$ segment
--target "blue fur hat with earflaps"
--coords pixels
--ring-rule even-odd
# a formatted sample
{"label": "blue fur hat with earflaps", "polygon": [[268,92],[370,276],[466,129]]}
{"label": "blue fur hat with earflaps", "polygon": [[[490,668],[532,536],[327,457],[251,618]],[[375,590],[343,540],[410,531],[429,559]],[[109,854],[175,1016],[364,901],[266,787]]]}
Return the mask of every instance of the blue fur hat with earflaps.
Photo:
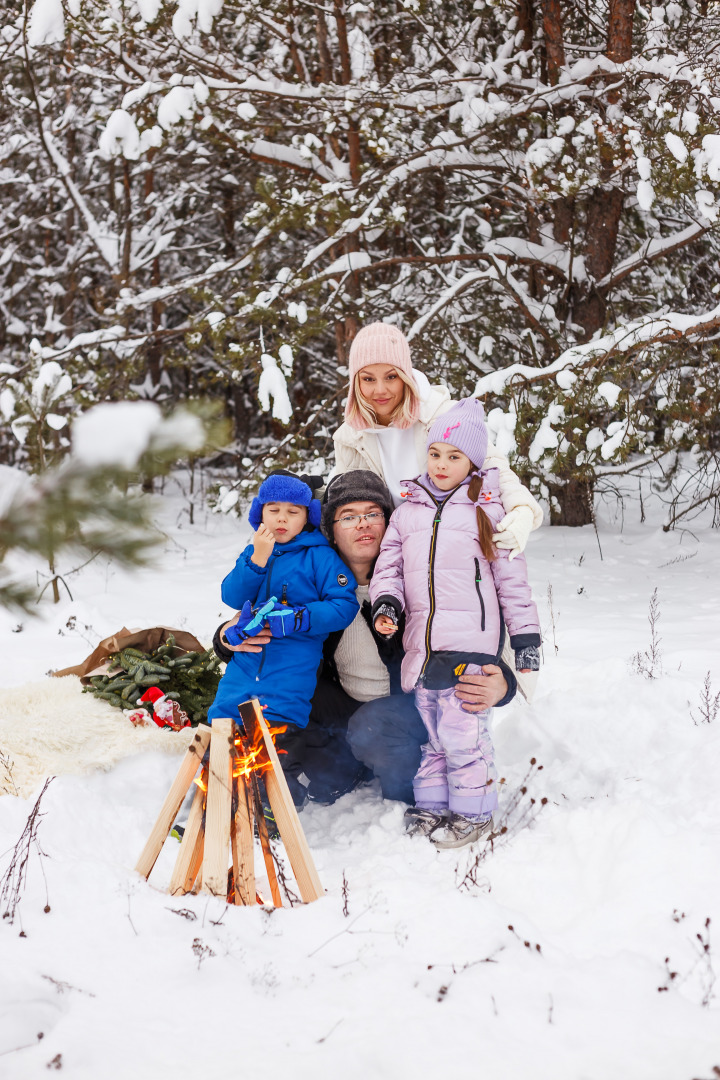
{"label": "blue fur hat with earflaps", "polygon": [[260,487],[257,496],[253,499],[247,519],[253,528],[257,529],[262,520],[262,509],[265,504],[271,502],[285,502],[306,507],[308,511],[308,523],[319,529],[321,522],[321,503],[313,497],[313,488],[322,486],[321,477],[305,476],[301,478],[281,470],[270,474]]}

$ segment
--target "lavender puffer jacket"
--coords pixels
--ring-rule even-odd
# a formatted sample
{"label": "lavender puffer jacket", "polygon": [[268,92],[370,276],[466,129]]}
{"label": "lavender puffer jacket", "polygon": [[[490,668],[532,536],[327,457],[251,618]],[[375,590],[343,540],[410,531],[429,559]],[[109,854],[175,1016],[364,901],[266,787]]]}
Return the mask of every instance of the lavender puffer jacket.
{"label": "lavender puffer jacket", "polygon": [[[498,548],[497,559],[489,564],[483,555],[478,538],[476,508],[467,494],[468,480],[439,503],[430,492],[426,475],[415,481],[405,481],[406,501],[393,512],[370,583],[370,598],[374,608],[382,602],[392,602],[396,609],[406,612],[406,627],[403,642],[406,653],[402,668],[402,688],[408,693],[419,683],[427,686],[431,671],[446,657],[454,663],[451,653],[468,654],[466,662],[491,663],[501,654],[506,623],[513,649],[541,644],[538,615],[531,596],[524,556],[509,561],[508,552]],[[481,474],[483,485],[478,501],[495,527],[506,512],[500,499],[498,469],[490,469]],[[446,685],[453,685],[451,664]]]}

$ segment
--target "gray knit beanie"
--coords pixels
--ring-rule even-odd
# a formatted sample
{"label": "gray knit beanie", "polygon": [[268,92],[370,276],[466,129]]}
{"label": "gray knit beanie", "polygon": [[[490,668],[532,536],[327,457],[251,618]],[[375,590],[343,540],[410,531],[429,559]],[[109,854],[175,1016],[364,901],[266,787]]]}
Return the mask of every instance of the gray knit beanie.
{"label": "gray knit beanie", "polygon": [[369,470],[356,469],[337,475],[328,483],[322,502],[321,530],[330,542],[334,544],[334,531],[333,526],[335,514],[339,507],[355,501],[376,503],[383,511],[387,523],[394,508],[389,490],[383,480],[376,474]]}

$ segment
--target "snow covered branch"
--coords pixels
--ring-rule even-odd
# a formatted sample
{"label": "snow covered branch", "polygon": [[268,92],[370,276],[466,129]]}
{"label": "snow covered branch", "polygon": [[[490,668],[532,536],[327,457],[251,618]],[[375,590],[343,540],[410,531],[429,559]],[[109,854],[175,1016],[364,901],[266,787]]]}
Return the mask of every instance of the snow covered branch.
{"label": "snow covered branch", "polygon": [[501,394],[513,381],[536,383],[553,379],[562,371],[569,370],[576,372],[590,366],[597,368],[619,354],[630,355],[638,350],[649,346],[701,339],[720,326],[720,305],[701,316],[692,316],[677,312],[654,316],[618,328],[611,333],[565,350],[550,364],[540,368],[517,363],[483,376],[476,385],[474,395]]}

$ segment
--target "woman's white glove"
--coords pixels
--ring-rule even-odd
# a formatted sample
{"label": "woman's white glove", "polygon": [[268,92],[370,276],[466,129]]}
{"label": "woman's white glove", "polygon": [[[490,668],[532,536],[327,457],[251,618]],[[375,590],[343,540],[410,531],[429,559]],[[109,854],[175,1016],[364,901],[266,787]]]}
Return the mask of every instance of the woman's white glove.
{"label": "woman's white glove", "polygon": [[532,510],[528,507],[521,506],[512,510],[499,522],[497,527],[498,531],[493,535],[493,540],[498,548],[510,550],[509,561],[524,551],[529,537],[533,527],[534,520]]}

